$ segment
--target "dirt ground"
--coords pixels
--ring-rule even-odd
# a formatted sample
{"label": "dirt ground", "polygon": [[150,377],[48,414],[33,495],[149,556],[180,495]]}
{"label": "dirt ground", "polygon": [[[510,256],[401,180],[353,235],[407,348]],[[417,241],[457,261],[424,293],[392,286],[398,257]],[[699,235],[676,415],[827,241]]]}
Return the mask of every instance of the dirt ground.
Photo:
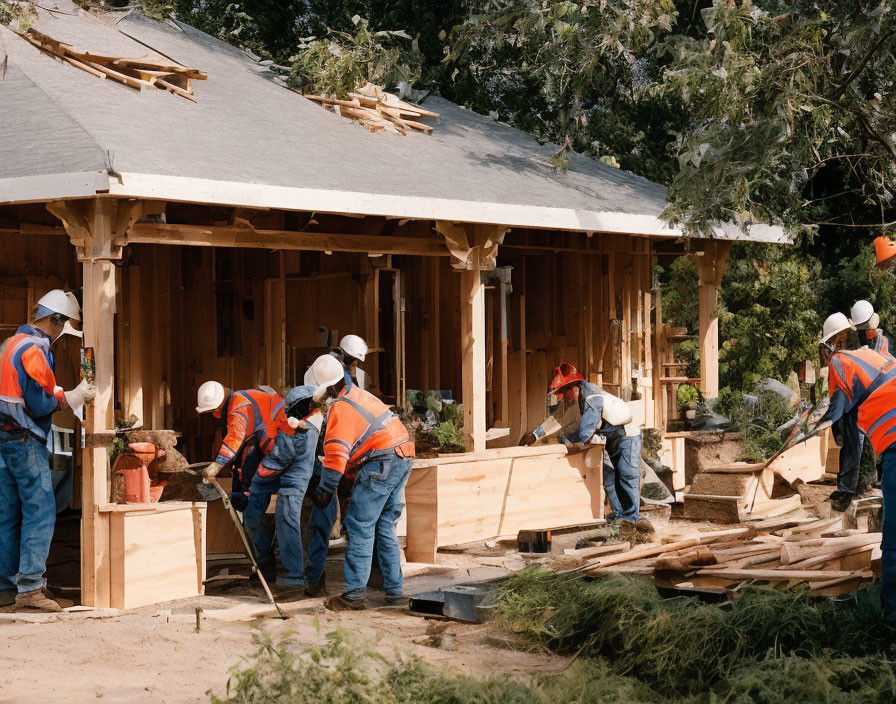
{"label": "dirt ground", "polygon": [[[262,627],[275,637],[292,630],[297,649],[324,642],[325,635],[340,626],[361,635],[380,652],[395,652],[416,656],[459,672],[483,675],[499,672],[522,677],[561,669],[568,663],[564,658],[516,652],[501,646],[500,637],[492,638],[487,626],[426,619],[409,614],[405,608],[383,606],[368,611],[337,615],[323,609],[323,599],[303,599],[282,604],[289,620],[268,618],[272,609],[260,598],[261,590],[241,585],[227,592],[129,611],[103,610],[47,614],[0,612],[0,704],[106,701],[111,702],[208,702],[208,690],[224,695],[229,668],[254,649],[253,634]],[[474,557],[446,554],[439,557],[444,564],[458,567],[447,574],[407,578],[406,593],[415,594],[455,582],[479,581],[510,574],[506,568],[481,565]],[[328,559],[328,582],[332,593],[340,592],[341,554]],[[200,630],[196,631],[196,607],[203,608]],[[371,600],[375,606],[381,593],[371,589]]]}
{"label": "dirt ground", "polygon": [[[275,637],[292,630],[298,650],[324,641],[325,635],[340,626],[361,635],[380,652],[393,652],[415,656],[457,672],[482,676],[497,673],[526,678],[538,673],[556,672],[568,665],[568,659],[542,654],[524,653],[507,648],[502,634],[489,626],[427,619],[410,614],[404,607],[386,607],[379,590],[370,590],[371,610],[337,615],[323,609],[323,599],[300,599],[283,603],[289,620],[276,620],[261,591],[244,581],[225,587],[210,587],[206,596],[124,612],[112,610],[75,611],[58,614],[15,613],[10,609],[0,609],[0,704],[103,701],[116,702],[208,702],[208,691],[224,695],[229,669],[254,650],[253,635],[262,627]],[[521,556],[510,543],[485,543],[454,552],[440,552],[438,558],[446,573],[405,578],[406,595],[435,590],[448,584],[482,581],[508,575],[536,561],[546,563],[596,532],[554,535],[553,554],[542,558]],[[646,512],[656,529],[656,540],[680,538],[725,526],[677,520],[652,511]],[[65,585],[77,577],[65,555],[78,556],[61,538],[62,551],[55,544],[49,573],[51,586]],[[342,553],[337,548],[328,558],[327,581],[330,594],[342,591]],[[221,572],[222,565],[209,565],[209,577]],[[202,608],[200,631],[196,630],[196,607]],[[60,595],[78,598],[70,584]],[[246,567],[230,567],[231,572],[246,572]]]}

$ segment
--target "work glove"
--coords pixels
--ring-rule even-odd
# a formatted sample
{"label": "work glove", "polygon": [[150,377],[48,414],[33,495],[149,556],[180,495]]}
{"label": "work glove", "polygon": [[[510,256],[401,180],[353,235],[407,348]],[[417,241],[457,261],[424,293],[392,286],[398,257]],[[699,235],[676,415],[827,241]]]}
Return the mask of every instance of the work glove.
{"label": "work glove", "polygon": [[530,446],[534,444],[537,439],[533,432],[528,432],[523,436],[519,442],[519,446]]}
{"label": "work glove", "polygon": [[222,469],[222,465],[215,462],[211,462],[202,472],[204,478],[209,480],[214,479],[217,475]]}
{"label": "work glove", "polygon": [[85,379],[80,382],[78,386],[71,390],[63,392],[66,402],[70,408],[79,408],[87,401],[93,400],[95,398],[97,391],[95,384],[90,383]]}
{"label": "work glove", "polygon": [[333,492],[327,490],[320,486],[318,486],[314,491],[312,498],[313,505],[322,510],[326,509],[329,505],[333,496]]}

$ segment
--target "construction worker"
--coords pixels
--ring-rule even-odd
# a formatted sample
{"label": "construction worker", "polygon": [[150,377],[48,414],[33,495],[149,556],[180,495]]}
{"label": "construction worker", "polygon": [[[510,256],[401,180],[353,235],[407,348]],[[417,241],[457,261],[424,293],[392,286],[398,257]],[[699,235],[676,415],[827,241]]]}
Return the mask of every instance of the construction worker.
{"label": "construction worker", "polygon": [[331,400],[323,446],[324,458],[320,482],[313,495],[313,503],[322,510],[329,506],[344,474],[355,472],[356,476],[345,520],[348,544],[344,560],[345,589],[342,595],[328,599],[324,606],[334,611],[366,609],[366,591],[372,564],[374,538],[377,543],[378,554],[387,600],[396,601],[402,598],[401,556],[395,529],[404,507],[403,490],[411,470],[411,459],[415,456],[414,447],[402,422],[388,407],[371,394],[346,381],[344,367],[329,353],[318,358],[311,367],[312,375],[317,385],[314,396],[315,401]]}
{"label": "construction worker", "polygon": [[274,580],[276,569],[272,553],[265,554],[265,546],[270,546],[270,537],[262,524],[262,518],[276,489],[276,482],[262,476],[255,485],[255,491],[250,491],[261,460],[272,451],[278,430],[286,424],[283,398],[268,387],[232,392],[217,381],[208,381],[201,385],[197,394],[197,410],[199,414],[210,413],[226,425],[226,434],[215,460],[203,470],[205,478],[213,478],[228,464],[233,463],[233,487],[231,498],[234,507],[242,511],[244,524],[256,548],[259,568],[266,579]]}
{"label": "construction worker", "polygon": [[[864,445],[864,437],[857,424],[858,408],[854,408],[851,412],[843,414],[834,424],[832,429],[836,443],[840,445],[838,483],[837,489],[829,496],[829,500],[837,511],[843,511],[855,495],[859,479],[861,459]],[[823,325],[823,332],[820,344],[829,346],[833,349],[842,349],[850,332],[856,328],[844,314],[838,312],[828,316]],[[853,313],[857,312],[854,305]]]}
{"label": "construction worker", "polygon": [[49,611],[62,611],[58,603],[44,595],[46,563],[55,526],[56,504],[52,487],[47,442],[53,412],[66,408],[79,409],[84,402],[95,398],[96,388],[84,380],[74,390],[64,392],[56,383],[52,345],[71,325],[70,321],[81,321],[81,309],[74,294],[57,289],[49,292],[39,300],[32,314],[33,324],[21,326],[0,348],[0,506],[0,606],[15,605]]}
{"label": "construction worker", "polygon": [[896,359],[867,348],[851,351],[838,351],[826,333],[821,339],[819,348],[822,366],[829,366],[830,406],[818,423],[828,420],[834,423],[856,410],[858,427],[870,440],[883,465],[882,483],[884,507],[882,534],[881,597],[886,617],[891,620],[896,618],[896,513],[892,510],[896,503],[896,410]]}
{"label": "construction worker", "polygon": [[896,353],[896,347],[893,343],[893,339],[880,328],[880,317],[875,311],[871,303],[865,300],[860,300],[853,305],[850,315],[850,321],[859,334],[861,344],[885,355]]}
{"label": "construction worker", "polygon": [[611,518],[635,522],[639,520],[640,497],[640,467],[641,439],[640,432],[627,434],[626,427],[632,423],[631,409],[624,401],[587,382],[572,364],[563,363],[554,369],[548,392],[548,419],[540,426],[522,438],[519,445],[530,445],[559,429],[561,442],[569,447],[587,445],[597,436],[605,438],[604,469],[603,484],[612,511]]}
{"label": "construction worker", "polygon": [[[346,383],[358,386],[363,390],[367,390],[366,374],[358,365],[365,360],[368,349],[367,343],[357,335],[350,334],[344,336],[337,347],[328,352],[341,363],[345,371]],[[303,382],[307,385],[313,384],[310,367],[306,372]]]}
{"label": "construction worker", "polygon": [[[250,486],[250,494],[267,492],[272,488],[277,494],[275,517],[277,535],[282,563],[287,573],[277,579],[277,585],[286,588],[300,588],[305,586],[301,526],[302,504],[312,475],[323,416],[314,406],[312,399],[315,387],[304,385],[292,389],[285,398],[285,421],[278,430],[273,450],[263,460]],[[267,564],[274,562],[272,544],[269,539],[258,548],[259,559]]]}

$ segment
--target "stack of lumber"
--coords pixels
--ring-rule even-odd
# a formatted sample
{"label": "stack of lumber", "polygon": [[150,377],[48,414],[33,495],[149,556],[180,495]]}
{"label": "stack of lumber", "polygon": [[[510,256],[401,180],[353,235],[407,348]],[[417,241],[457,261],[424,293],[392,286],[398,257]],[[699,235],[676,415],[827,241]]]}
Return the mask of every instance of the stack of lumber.
{"label": "stack of lumber", "polygon": [[303,96],[318,103],[339,115],[360,121],[370,132],[385,131],[406,135],[408,127],[428,134],[434,128],[416,119],[422,117],[436,117],[440,115],[418,105],[404,101],[394,94],[386,92],[378,84],[366,83],[355,91],[348,94],[348,100],[309,94]]}
{"label": "stack of lumber", "polygon": [[[870,580],[872,560],[878,557],[881,534],[842,529],[842,518],[822,520],[769,521],[755,525],[698,534],[693,537],[661,544],[645,545],[628,550],[618,545],[567,551],[570,555],[588,560],[580,569],[593,578],[617,572],[652,575],[658,585],[671,588],[720,592],[742,582],[764,582],[786,587],[808,582],[812,595],[829,596],[855,590],[861,583]],[[796,527],[782,528],[797,523]],[[766,531],[777,528],[773,533]]]}
{"label": "stack of lumber", "polygon": [[151,59],[114,57],[96,54],[83,50],[78,50],[70,45],[54,39],[32,28],[18,33],[21,37],[44,53],[68,63],[99,78],[110,78],[138,90],[153,87],[165,90],[194,102],[191,80],[206,80],[207,74],[197,69],[188,68],[170,60],[164,63]]}
{"label": "stack of lumber", "polygon": [[[788,488],[786,482],[776,477],[776,472],[764,463],[735,463],[711,467],[694,475],[690,488],[684,495],[684,518],[724,523],[736,523],[759,517],[771,517],[791,512],[800,507],[800,496]],[[785,489],[784,493],[790,495],[774,499],[776,483]]]}

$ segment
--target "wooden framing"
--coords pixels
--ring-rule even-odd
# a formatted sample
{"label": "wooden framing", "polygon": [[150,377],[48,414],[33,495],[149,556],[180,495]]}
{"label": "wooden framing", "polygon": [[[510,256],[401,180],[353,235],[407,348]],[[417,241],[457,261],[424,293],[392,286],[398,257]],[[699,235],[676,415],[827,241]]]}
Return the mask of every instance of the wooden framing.
{"label": "wooden framing", "polygon": [[[192,398],[199,383],[213,377],[236,389],[267,383],[281,388],[300,381],[306,364],[322,351],[318,327],[364,335],[372,348],[366,367],[374,389],[400,401],[406,388],[448,389],[463,403],[469,455],[417,460],[407,490],[408,559],[431,562],[437,546],[513,534],[518,530],[598,521],[604,515],[598,449],[569,457],[561,446],[487,448],[487,444],[511,444],[543,420],[545,391],[553,367],[563,360],[575,363],[589,380],[629,399],[646,426],[663,426],[670,410],[663,404],[664,342],[660,301],[652,292],[653,242],[646,236],[509,229],[505,226],[442,221],[406,221],[240,208],[223,217],[219,206],[102,197],[46,203],[45,216],[15,219],[0,205],[0,238],[58,241],[67,233],[83,276],[85,343],[95,348],[99,393],[84,422],[87,435],[113,429],[115,404],[146,428],[179,430],[183,452],[193,462],[210,456],[215,430],[194,414]],[[228,550],[234,542],[226,520],[189,503],[121,507],[109,504],[109,471],[106,450],[90,446],[83,453],[82,602],[89,605],[122,607],[200,593],[205,550]],[[728,250],[711,242],[703,256],[704,287],[719,280],[721,266],[705,264]],[[177,556],[177,576],[162,567],[170,549]]]}
{"label": "wooden framing", "polygon": [[718,301],[718,291],[724,271],[728,254],[732,243],[727,241],[710,240],[702,243],[695,255],[699,279],[699,326],[701,361],[701,391],[705,398],[717,398],[719,391],[719,383],[718,368],[719,360]]}

